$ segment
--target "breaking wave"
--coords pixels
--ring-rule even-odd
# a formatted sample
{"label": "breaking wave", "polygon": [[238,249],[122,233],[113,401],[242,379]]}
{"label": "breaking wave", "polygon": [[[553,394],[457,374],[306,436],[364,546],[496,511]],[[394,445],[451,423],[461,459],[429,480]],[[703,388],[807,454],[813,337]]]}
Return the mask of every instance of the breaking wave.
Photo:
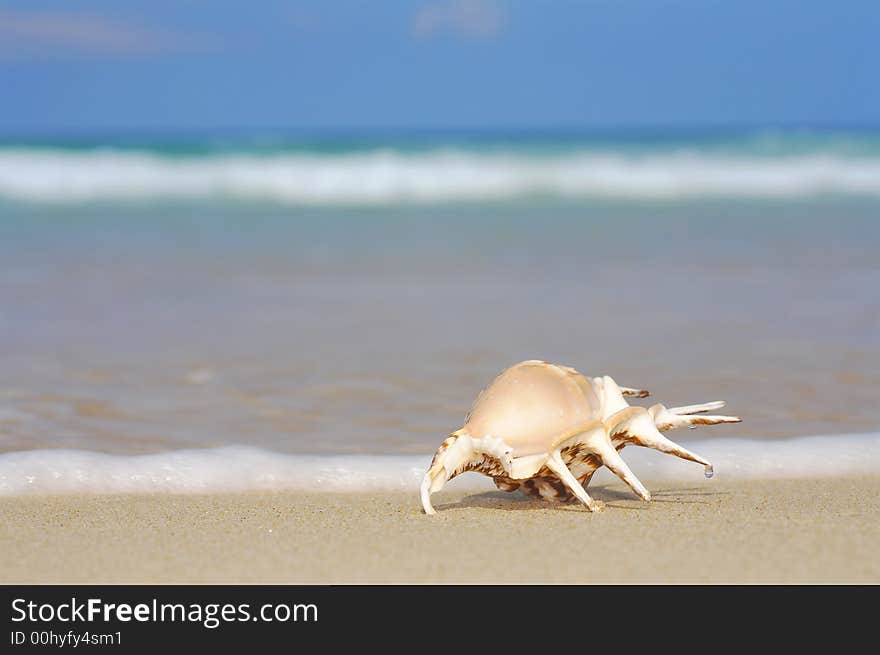
{"label": "breaking wave", "polygon": [[683,200],[699,198],[746,198],[789,199],[828,194],[880,196],[880,155],[874,152],[858,155],[824,150],[776,155],[691,149],[649,151],[584,148],[554,151],[522,149],[505,151],[458,148],[437,148],[418,151],[376,148],[362,151],[324,152],[301,150],[255,153],[233,151],[183,155],[147,150],[105,149],[73,150],[60,148],[0,147],[0,201],[65,204],[93,202],[195,201],[224,200],[277,203],[291,206],[351,205],[356,206],[466,202],[498,202],[538,196],[570,199],[653,200]]}
{"label": "breaking wave", "polygon": [[[333,456],[281,454],[253,447],[235,446],[212,449],[183,450],[136,456],[111,455],[77,450],[41,450],[12,452],[0,455],[0,496],[35,494],[106,493],[209,493],[260,490],[304,490],[324,492],[402,491],[416,493],[422,476],[430,462],[430,456]],[[717,479],[795,478],[880,473],[880,433],[806,437],[784,440],[717,439],[686,442],[687,446],[713,462]],[[625,450],[626,461],[644,481],[670,480],[702,480],[703,467],[651,450],[633,447]],[[490,479],[471,473],[449,482],[454,488],[494,488]],[[602,468],[597,480],[613,478]]]}

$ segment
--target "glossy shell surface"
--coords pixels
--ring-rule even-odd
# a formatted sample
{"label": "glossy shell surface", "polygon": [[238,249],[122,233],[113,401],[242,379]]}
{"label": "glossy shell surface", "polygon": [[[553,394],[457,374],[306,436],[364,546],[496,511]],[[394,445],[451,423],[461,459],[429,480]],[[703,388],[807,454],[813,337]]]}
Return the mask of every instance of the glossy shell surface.
{"label": "glossy shell surface", "polygon": [[596,420],[601,420],[602,409],[600,399],[590,382],[574,369],[534,360],[520,363],[505,370],[479,395],[467,417],[462,431],[476,438],[490,436],[499,437],[512,448],[514,458],[547,452],[554,440]]}

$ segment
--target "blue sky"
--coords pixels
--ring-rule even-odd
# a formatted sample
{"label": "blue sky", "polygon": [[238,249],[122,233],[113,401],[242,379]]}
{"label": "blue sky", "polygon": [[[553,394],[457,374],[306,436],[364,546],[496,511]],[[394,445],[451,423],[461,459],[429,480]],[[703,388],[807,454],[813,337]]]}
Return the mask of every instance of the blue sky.
{"label": "blue sky", "polygon": [[162,0],[120,2],[116,0],[0,1],[0,132],[121,129],[295,128],[309,130],[363,128],[570,128],[696,125],[880,124],[880,3],[875,0],[727,0],[534,0],[530,1],[472,0],[284,2],[280,1]]}

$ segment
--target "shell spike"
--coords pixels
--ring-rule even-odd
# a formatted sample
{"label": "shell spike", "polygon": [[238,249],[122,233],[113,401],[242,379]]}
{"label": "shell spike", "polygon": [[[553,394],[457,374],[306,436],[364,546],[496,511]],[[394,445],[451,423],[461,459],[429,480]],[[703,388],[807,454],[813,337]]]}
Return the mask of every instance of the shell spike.
{"label": "shell spike", "polygon": [[459,431],[451,435],[443,442],[434,455],[431,465],[423,478],[420,491],[423,508],[426,514],[432,515],[436,513],[430,501],[431,494],[442,489],[448,480],[462,472],[474,453],[474,444],[470,436]]}

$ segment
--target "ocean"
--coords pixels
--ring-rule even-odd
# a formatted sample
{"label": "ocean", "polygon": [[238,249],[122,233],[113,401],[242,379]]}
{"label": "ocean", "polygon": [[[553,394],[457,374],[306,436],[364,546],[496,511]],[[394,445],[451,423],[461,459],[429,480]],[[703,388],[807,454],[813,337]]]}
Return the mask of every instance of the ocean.
{"label": "ocean", "polygon": [[[673,435],[693,450],[715,455],[718,475],[779,477],[878,471],[880,358],[880,131],[771,129],[738,131],[471,134],[457,133],[302,136],[289,134],[121,135],[0,138],[0,494],[100,491],[206,491],[276,488],[411,488],[443,438],[459,427],[477,392],[505,367],[525,359],[544,359],[653,391],[648,401],[676,405],[723,399],[744,422]],[[629,448],[623,454],[641,477],[703,476],[700,467]]]}

